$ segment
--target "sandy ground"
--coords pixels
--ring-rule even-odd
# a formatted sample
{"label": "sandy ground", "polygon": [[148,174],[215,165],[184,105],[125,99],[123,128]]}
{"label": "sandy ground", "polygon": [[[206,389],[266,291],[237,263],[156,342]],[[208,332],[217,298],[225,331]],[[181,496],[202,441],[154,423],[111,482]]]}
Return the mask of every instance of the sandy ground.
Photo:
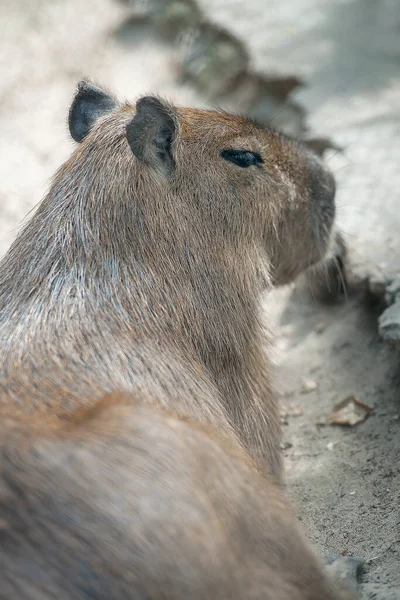
{"label": "sandy ground", "polygon": [[[284,426],[288,491],[298,505],[298,512],[319,552],[356,554],[367,560],[362,586],[363,598],[400,599],[400,376],[398,352],[384,344],[377,333],[376,314],[360,297],[353,297],[339,305],[324,308],[313,301],[304,286],[298,285],[271,294],[265,305],[275,326],[277,378],[281,385],[282,403],[289,413]],[[397,0],[294,0],[282,1],[202,0],[198,2],[209,17],[222,24],[247,44],[254,68],[261,72],[300,76],[308,85],[295,93],[296,100],[307,110],[309,127],[318,135],[328,135],[345,149],[343,153],[330,153],[327,158],[338,179],[339,220],[357,268],[379,266],[387,272],[398,272],[400,251],[399,171],[400,147],[400,6]],[[7,249],[27,212],[41,199],[54,172],[74,147],[66,128],[66,114],[77,79],[86,74],[131,99],[144,92],[160,92],[181,103],[203,105],[205,101],[190,86],[178,85],[176,57],[170,50],[148,39],[123,40],[115,34],[129,14],[129,8],[112,0],[35,0],[4,1],[0,3],[0,242],[0,254]],[[348,429],[321,425],[335,403],[353,394],[375,409],[363,424]],[[307,394],[301,394],[304,378],[315,381],[318,388]],[[322,331],[316,332],[315,325],[323,323]]]}

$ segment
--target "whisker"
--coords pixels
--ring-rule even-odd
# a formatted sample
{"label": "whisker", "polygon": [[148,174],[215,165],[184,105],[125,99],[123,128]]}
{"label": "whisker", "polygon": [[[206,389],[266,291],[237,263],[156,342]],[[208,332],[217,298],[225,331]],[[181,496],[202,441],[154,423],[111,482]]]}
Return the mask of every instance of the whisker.
{"label": "whisker", "polygon": [[338,274],[343,291],[346,303],[350,302],[349,301],[346,282],[343,273],[339,259],[336,257],[334,257],[334,263],[337,269]]}
{"label": "whisker", "polygon": [[313,302],[316,303],[316,299],[311,281],[312,270],[313,268],[310,264],[306,271],[307,273],[307,280],[309,291],[311,295]]}
{"label": "whisker", "polygon": [[268,124],[271,124],[274,119],[278,116],[284,111],[288,108],[288,104],[286,104],[275,114],[274,115],[271,119],[268,120]]}
{"label": "whisker", "polygon": [[361,163],[357,163],[353,162],[355,163],[351,164],[344,165],[336,169],[332,170],[332,173],[336,174],[337,173],[342,170],[342,169],[352,167],[357,166]]}

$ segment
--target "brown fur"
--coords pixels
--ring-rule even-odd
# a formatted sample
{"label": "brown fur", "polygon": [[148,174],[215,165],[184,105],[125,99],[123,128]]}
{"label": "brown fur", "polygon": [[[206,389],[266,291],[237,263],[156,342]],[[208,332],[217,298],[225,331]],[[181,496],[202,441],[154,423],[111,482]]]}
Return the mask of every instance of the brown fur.
{"label": "brown fur", "polygon": [[[0,369],[0,415],[15,409],[56,414],[70,413],[93,402],[105,392],[146,390],[149,399],[208,423],[234,430],[238,438],[273,475],[280,476],[278,415],[265,348],[267,343],[260,308],[261,292],[272,283],[286,282],[322,256],[328,242],[333,213],[333,179],[313,154],[276,132],[260,128],[243,117],[216,112],[164,107],[177,128],[173,145],[175,169],[168,177],[134,157],[124,132],[135,114],[134,105],[117,106],[95,122],[90,133],[56,175],[48,194],[0,264],[0,342],[4,353]],[[264,158],[263,168],[241,168],[220,158],[219,151],[225,148],[243,148],[259,152]]]}
{"label": "brown fur", "polygon": [[255,470],[250,460],[217,432],[137,399],[114,396],[105,399],[73,423],[54,431],[29,432],[23,427],[18,436],[15,430],[2,438],[0,454],[0,549],[0,599],[43,600],[108,599],[230,600],[317,600],[350,599],[346,589],[336,590],[311,552],[297,525],[289,504],[280,491]]}
{"label": "brown fur", "polygon": [[[56,175],[47,196],[0,264],[0,391],[1,443],[0,506],[4,514],[2,568],[7,575],[4,598],[45,598],[261,598],[334,598],[333,592],[298,531],[290,509],[271,480],[264,479],[253,462],[277,481],[281,476],[279,420],[266,349],[268,341],[259,305],[263,289],[289,281],[323,256],[328,245],[334,212],[332,177],[312,153],[275,131],[262,129],[243,117],[219,112],[177,108],[152,97],[124,107],[103,92],[83,82],[70,112],[71,134],[82,143]],[[220,157],[223,149],[241,149],[259,154],[264,162],[244,169]],[[122,394],[98,403],[105,393],[118,391]]]}

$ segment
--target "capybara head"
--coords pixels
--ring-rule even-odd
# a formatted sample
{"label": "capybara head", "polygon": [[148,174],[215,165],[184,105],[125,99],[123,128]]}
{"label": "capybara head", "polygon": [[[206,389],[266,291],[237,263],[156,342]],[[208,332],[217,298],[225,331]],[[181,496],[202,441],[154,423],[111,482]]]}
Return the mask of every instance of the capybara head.
{"label": "capybara head", "polygon": [[[258,252],[260,273],[274,284],[285,283],[322,258],[329,244],[334,216],[335,180],[316,155],[298,143],[269,128],[263,128],[247,118],[219,111],[178,108],[154,96],[141,97],[135,106],[121,105],[104,91],[85,81],[79,84],[78,91],[70,111],[69,124],[72,137],[79,142],[85,141],[81,152],[90,152],[98,163],[96,171],[101,184],[112,186],[112,194],[126,199],[131,191],[145,190],[147,206],[153,217],[151,234],[157,236],[157,224],[164,234],[169,231],[177,244],[184,245],[201,235],[203,243],[214,246],[217,239],[219,251],[235,252],[238,247]],[[115,189],[117,183],[126,189]],[[122,168],[124,177],[119,176]]]}

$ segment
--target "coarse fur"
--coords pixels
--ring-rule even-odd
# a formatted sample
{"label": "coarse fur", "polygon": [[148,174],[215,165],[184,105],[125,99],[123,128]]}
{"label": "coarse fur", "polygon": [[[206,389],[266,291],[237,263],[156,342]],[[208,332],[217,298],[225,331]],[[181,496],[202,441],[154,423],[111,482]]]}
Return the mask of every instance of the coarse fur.
{"label": "coarse fur", "polygon": [[[107,391],[144,392],[148,399],[200,421],[228,429],[261,465],[276,478],[280,478],[279,419],[266,350],[268,343],[259,305],[264,288],[289,281],[322,257],[329,243],[334,211],[334,180],[314,154],[272,129],[263,129],[243,117],[220,112],[175,107],[156,97],[142,98],[136,105],[121,104],[102,90],[84,80],[71,107],[69,123],[72,136],[83,141],[57,173],[46,197],[0,263],[0,342],[2,350],[0,369],[0,415],[16,411],[62,416],[92,404]],[[244,169],[220,157],[224,149],[241,149],[261,155],[262,163]]]}
{"label": "coarse fur", "polygon": [[134,105],[121,105],[103,90],[82,81],[70,112],[70,132],[81,144],[55,176],[50,191],[0,264],[0,401],[0,599],[179,600],[187,599],[346,600],[351,596],[346,589],[333,587],[299,531],[292,509],[275,482],[281,480],[279,419],[267,353],[268,343],[259,302],[265,288],[284,283],[321,258],[329,245],[334,211],[334,183],[317,157],[290,139],[241,117],[219,112],[177,108],[156,97],[144,97]]}

